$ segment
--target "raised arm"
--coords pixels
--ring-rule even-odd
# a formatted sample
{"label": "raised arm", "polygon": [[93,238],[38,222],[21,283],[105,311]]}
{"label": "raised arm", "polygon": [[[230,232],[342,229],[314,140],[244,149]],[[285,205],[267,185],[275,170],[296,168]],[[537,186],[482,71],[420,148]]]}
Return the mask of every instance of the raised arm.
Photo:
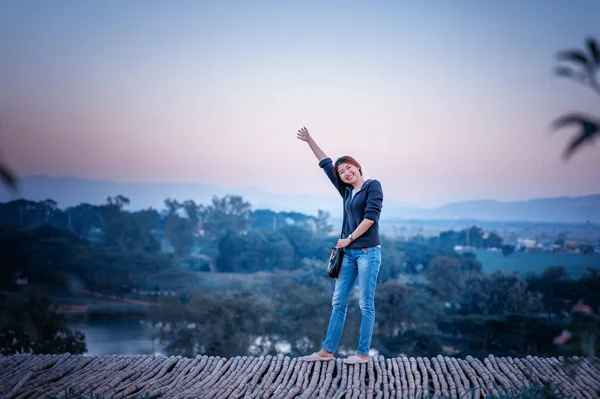
{"label": "raised arm", "polygon": [[319,162],[328,157],[321,149],[314,140],[311,136],[307,128],[303,127],[303,128],[299,129],[297,134],[297,138],[308,143],[312,151],[318,160]]}
{"label": "raised arm", "polygon": [[298,130],[297,138],[308,143],[312,151],[318,160],[319,161],[319,165],[324,171],[326,175],[342,197],[344,197],[345,184],[337,180],[334,175],[334,166],[332,161],[320,148],[312,138],[307,128],[304,127]]}

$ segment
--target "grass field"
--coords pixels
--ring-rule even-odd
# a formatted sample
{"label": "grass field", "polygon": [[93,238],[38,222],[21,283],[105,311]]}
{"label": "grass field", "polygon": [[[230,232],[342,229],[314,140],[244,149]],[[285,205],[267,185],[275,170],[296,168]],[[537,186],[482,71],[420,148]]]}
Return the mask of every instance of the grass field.
{"label": "grass field", "polygon": [[478,250],[476,253],[478,260],[482,263],[483,267],[482,272],[489,273],[499,270],[505,273],[515,271],[521,274],[525,274],[529,272],[540,274],[547,268],[551,266],[563,266],[573,279],[578,279],[589,267],[600,271],[600,256],[596,255],[570,254],[558,254],[539,252],[535,253],[517,252],[505,258],[500,252],[494,252],[482,250]]}

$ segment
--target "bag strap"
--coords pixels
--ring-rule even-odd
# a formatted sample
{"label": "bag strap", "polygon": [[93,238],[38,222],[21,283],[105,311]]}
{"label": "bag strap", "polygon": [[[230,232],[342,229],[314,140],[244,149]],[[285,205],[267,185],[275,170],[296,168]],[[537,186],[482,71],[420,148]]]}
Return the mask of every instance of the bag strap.
{"label": "bag strap", "polygon": [[341,229],[340,238],[343,238],[343,229],[345,225],[346,219],[346,213],[345,204],[346,200],[344,197],[343,204],[343,216],[342,225]]}

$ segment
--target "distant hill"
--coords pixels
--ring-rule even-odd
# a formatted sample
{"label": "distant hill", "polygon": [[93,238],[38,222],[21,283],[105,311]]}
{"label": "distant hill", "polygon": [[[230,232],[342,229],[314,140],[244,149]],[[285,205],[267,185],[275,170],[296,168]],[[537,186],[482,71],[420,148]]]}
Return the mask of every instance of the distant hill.
{"label": "distant hill", "polygon": [[596,223],[600,222],[600,195],[586,195],[588,196],[542,198],[519,201],[505,202],[490,200],[480,200],[452,203],[433,209],[417,212],[420,218],[459,219],[468,219],[506,221],[512,221],[584,223],[588,221]]}
{"label": "distant hill", "polygon": [[[334,196],[278,194],[251,187],[231,189],[197,183],[182,184],[176,183],[121,183],[105,180],[92,180],[70,177],[27,176],[19,180],[21,194],[23,198],[36,201],[52,198],[58,202],[59,207],[63,208],[85,202],[92,204],[100,204],[105,202],[107,197],[122,194],[131,200],[130,210],[149,208],[163,209],[165,198],[174,198],[180,200],[192,199],[199,203],[208,204],[214,195],[221,197],[230,194],[240,195],[252,204],[253,209],[267,208],[277,211],[295,211],[314,215],[320,209],[330,212],[333,218],[341,217],[340,197]],[[419,208],[410,206],[400,201],[385,199],[383,214],[388,221],[392,219],[464,219],[494,221],[517,221],[583,223],[588,221],[600,224],[600,195],[586,195],[588,196],[544,198],[510,202],[504,202],[492,200],[478,200],[452,203],[436,208]],[[0,203],[15,199],[6,190],[0,188]]]}
{"label": "distant hill", "polygon": [[[51,198],[57,201],[59,207],[63,208],[85,202],[92,204],[98,204],[105,203],[108,196],[113,196],[121,194],[129,198],[131,202],[129,209],[134,210],[145,209],[151,207],[155,209],[164,209],[164,199],[171,198],[182,200],[192,199],[198,203],[209,204],[213,196],[223,197],[228,194],[240,195],[252,205],[253,209],[267,208],[277,211],[296,211],[308,214],[316,214],[319,209],[330,211],[333,217],[341,216],[341,200],[339,196],[297,195],[273,193],[253,187],[230,189],[199,183],[122,183],[105,180],[91,180],[74,177],[64,177],[54,178],[46,176],[27,176],[19,179],[20,196],[30,200],[39,201]],[[14,199],[9,192],[0,187],[0,202],[4,202]]]}

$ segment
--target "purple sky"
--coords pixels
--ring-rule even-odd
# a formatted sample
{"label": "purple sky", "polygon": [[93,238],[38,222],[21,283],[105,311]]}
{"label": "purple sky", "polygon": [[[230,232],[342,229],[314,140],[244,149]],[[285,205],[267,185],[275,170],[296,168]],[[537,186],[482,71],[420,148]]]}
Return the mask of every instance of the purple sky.
{"label": "purple sky", "polygon": [[600,193],[600,146],[586,147],[565,164],[560,155],[573,133],[567,130],[551,134],[550,121],[569,110],[600,114],[600,98],[576,83],[552,75],[557,50],[583,46],[586,35],[600,36],[598,1],[365,1],[361,2],[203,1],[2,1],[0,5],[0,148],[2,158],[21,176],[40,174],[131,182],[197,182],[229,187],[252,186],[276,192],[336,195],[307,146],[295,138],[295,131],[304,124],[331,158],[349,154],[360,160],[367,176],[381,180],[386,197],[422,206],[433,206],[464,199],[516,200],[536,197]]}

